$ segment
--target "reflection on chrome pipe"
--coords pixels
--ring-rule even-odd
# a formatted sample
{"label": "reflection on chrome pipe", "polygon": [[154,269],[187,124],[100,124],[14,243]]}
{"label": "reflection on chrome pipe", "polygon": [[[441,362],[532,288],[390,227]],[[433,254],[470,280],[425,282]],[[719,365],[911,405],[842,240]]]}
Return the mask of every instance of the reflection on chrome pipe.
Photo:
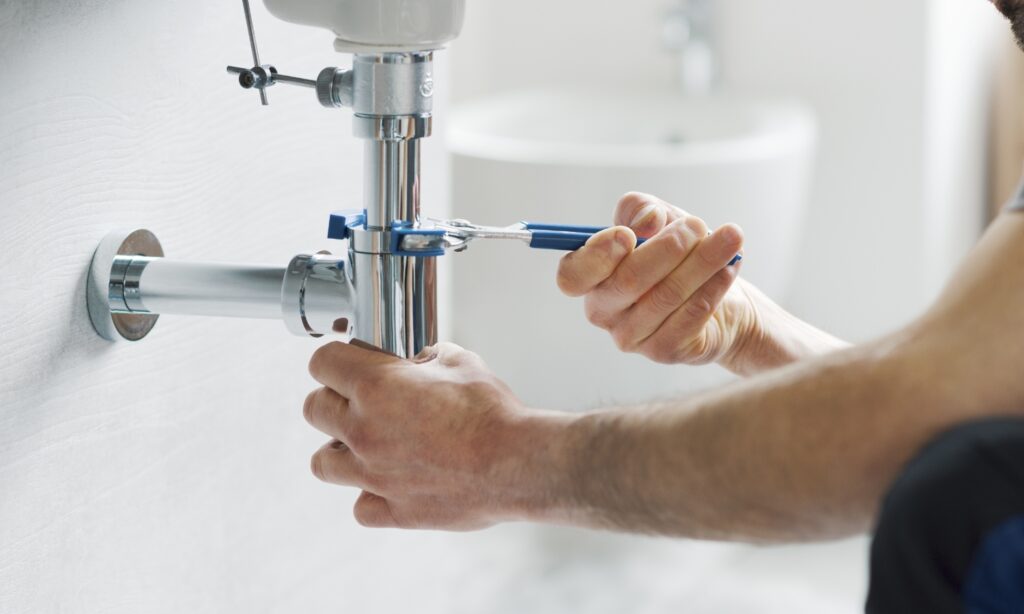
{"label": "reflection on chrome pipe", "polygon": [[407,344],[411,350],[410,355],[415,356],[425,347],[436,344],[438,339],[437,314],[437,292],[436,281],[437,261],[436,257],[421,257],[419,258],[406,258],[411,272],[406,274],[407,294],[412,296],[412,300],[407,301],[407,321],[413,324],[407,328]]}
{"label": "reflection on chrome pipe", "polygon": [[[437,341],[436,294],[436,258],[406,257],[387,253],[388,246],[380,245],[361,252],[353,245],[354,280],[359,290],[356,302],[356,337],[402,357],[410,357]],[[367,229],[371,231],[387,230],[396,220],[418,223],[419,217],[420,146],[416,137],[391,140],[372,138],[365,145],[365,182],[364,203]],[[380,119],[356,118],[365,123],[391,121]]]}
{"label": "reflection on chrome pipe", "polygon": [[420,148],[418,139],[388,140],[370,139],[365,144],[364,197],[367,219],[367,230],[386,230],[395,220],[416,221],[419,215]]}
{"label": "reflection on chrome pipe", "polygon": [[281,288],[286,268],[280,266],[191,262],[134,256],[117,256],[112,266],[112,281],[118,277],[117,271],[124,270],[122,295],[116,283],[111,283],[111,310],[116,313],[141,313],[198,315],[274,319],[281,319]]}
{"label": "reflection on chrome pipe", "polygon": [[278,313],[284,317],[286,325],[293,334],[318,337],[329,334],[350,337],[357,329],[357,324],[354,320],[355,292],[344,261],[325,253],[313,255],[304,254],[294,257],[288,267],[280,294],[281,301]]}
{"label": "reflection on chrome pipe", "polygon": [[107,289],[110,313],[135,315],[164,314],[216,316],[284,320],[289,330],[298,335],[322,336],[328,334],[349,337],[354,330],[354,291],[345,260],[324,253],[313,255],[305,254],[294,257],[288,267],[200,262],[186,262],[156,257],[118,255],[113,259]]}

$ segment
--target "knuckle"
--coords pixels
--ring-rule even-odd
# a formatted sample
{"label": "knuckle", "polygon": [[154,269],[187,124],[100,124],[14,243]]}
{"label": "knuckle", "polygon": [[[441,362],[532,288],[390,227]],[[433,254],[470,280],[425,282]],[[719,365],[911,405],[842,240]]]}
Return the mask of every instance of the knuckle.
{"label": "knuckle", "polygon": [[632,266],[625,266],[618,274],[614,275],[606,280],[606,284],[609,291],[616,296],[624,298],[633,299],[640,292],[639,283],[639,277],[634,271]]}
{"label": "knuckle", "polygon": [[584,310],[586,319],[594,326],[604,329],[608,328],[610,324],[610,318],[592,301],[586,301]]}
{"label": "knuckle", "polygon": [[493,384],[487,381],[481,380],[471,380],[463,383],[461,387],[461,394],[462,398],[474,401],[479,401],[494,398],[495,388]]}
{"label": "knuckle", "polygon": [[697,216],[691,216],[685,217],[684,225],[698,237],[705,237],[709,229],[705,221]]}
{"label": "knuckle", "polygon": [[648,299],[652,307],[658,311],[673,311],[678,308],[685,299],[683,295],[685,291],[679,282],[674,280],[670,277],[665,279],[651,290],[648,294]]}
{"label": "knuckle", "polygon": [[[436,349],[439,364],[449,367],[456,367],[465,364],[474,360],[477,356],[458,345],[447,342],[442,342],[437,344]],[[379,392],[381,388],[388,384],[383,381],[379,381],[377,386],[375,386],[375,394]]]}
{"label": "knuckle", "polygon": [[442,341],[437,343],[435,347],[439,353],[457,355],[469,352],[459,345],[451,342]]}
{"label": "knuckle", "polygon": [[308,394],[304,400],[303,409],[303,415],[305,420],[309,423],[313,423],[316,405],[320,394],[320,388]]}
{"label": "knuckle", "polygon": [[318,451],[312,455],[310,462],[310,468],[313,475],[319,480],[325,482],[327,481],[324,464],[323,451]]}
{"label": "knuckle", "polygon": [[371,473],[367,471],[362,471],[360,478],[361,484],[373,492],[382,494],[388,494],[391,480],[381,475]]}
{"label": "knuckle", "polygon": [[310,359],[308,367],[309,373],[315,377],[325,372],[329,368],[330,360],[330,355],[340,341],[333,341],[318,348],[313,354]]}
{"label": "knuckle", "polygon": [[703,320],[711,316],[715,308],[714,304],[704,292],[699,295],[694,297],[683,306],[684,314],[689,318],[695,320]]}
{"label": "knuckle", "polygon": [[631,191],[624,194],[619,200],[615,210],[614,219],[617,224],[624,225],[628,225],[643,208],[651,204],[658,202],[649,195],[639,192]]}
{"label": "knuckle", "polygon": [[372,508],[361,500],[358,500],[353,509],[353,515],[357,523],[362,526],[368,528],[372,528],[380,526],[380,521],[375,512]]}
{"label": "knuckle", "polygon": [[372,373],[367,373],[352,383],[351,389],[353,398],[358,400],[361,405],[373,405],[376,399],[380,387],[379,376]]}
{"label": "knuckle", "polygon": [[707,249],[698,250],[698,257],[701,264],[706,267],[716,267],[720,265],[711,250]]}
{"label": "knuckle", "polygon": [[318,374],[322,372],[323,366],[323,362],[326,360],[324,356],[324,346],[317,349],[312,355],[308,364],[308,372],[315,378],[317,378]]}
{"label": "knuckle", "polygon": [[737,278],[737,270],[733,267],[728,267],[715,274],[705,285],[705,295],[713,302],[717,305],[732,286]]}
{"label": "knuckle", "polygon": [[559,267],[556,277],[556,283],[559,289],[565,294],[571,296],[577,296],[580,292],[580,286],[578,273],[574,269],[574,267],[563,259]]}
{"label": "knuckle", "polygon": [[344,433],[345,444],[351,449],[365,455],[373,450],[372,438],[363,424],[354,421],[348,425]]}
{"label": "knuckle", "polygon": [[612,339],[618,349],[623,352],[630,353],[635,353],[638,349],[638,344],[632,330],[629,330],[624,327],[619,327],[611,331]]}
{"label": "knuckle", "polygon": [[648,194],[635,191],[628,191],[621,196],[618,202],[618,211],[630,211],[646,204],[650,199]]}
{"label": "knuckle", "polygon": [[678,348],[675,340],[668,335],[655,335],[649,339],[642,349],[642,354],[649,359],[660,364],[672,364],[678,362],[677,357]]}
{"label": "knuckle", "polygon": [[681,261],[686,258],[693,246],[694,240],[690,232],[684,224],[677,224],[672,226],[670,231],[666,233],[665,239],[663,241],[665,249],[673,260]]}

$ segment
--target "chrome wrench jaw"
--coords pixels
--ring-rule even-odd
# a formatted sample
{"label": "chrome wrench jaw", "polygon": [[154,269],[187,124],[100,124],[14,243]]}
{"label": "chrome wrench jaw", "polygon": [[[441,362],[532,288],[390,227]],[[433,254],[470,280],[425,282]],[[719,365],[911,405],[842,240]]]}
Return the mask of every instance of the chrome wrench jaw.
{"label": "chrome wrench jaw", "polygon": [[466,238],[448,234],[441,236],[434,236],[410,234],[403,237],[401,244],[401,251],[411,253],[431,253],[439,251],[437,250],[460,252],[468,248],[469,240]]}
{"label": "chrome wrench jaw", "polygon": [[470,242],[479,239],[506,239],[519,240],[529,243],[531,239],[531,233],[521,224],[516,224],[506,227],[500,227],[486,226],[474,224],[464,219],[457,219],[445,220],[432,218],[428,220],[434,227],[445,231],[446,236],[450,238],[457,247],[456,251],[463,251]]}

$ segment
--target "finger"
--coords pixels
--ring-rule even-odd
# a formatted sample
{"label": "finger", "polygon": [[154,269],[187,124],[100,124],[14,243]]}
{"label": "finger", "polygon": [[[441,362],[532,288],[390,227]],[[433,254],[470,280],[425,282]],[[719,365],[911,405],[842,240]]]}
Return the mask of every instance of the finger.
{"label": "finger", "polygon": [[[688,348],[681,340],[696,340],[707,331],[706,327],[739,274],[742,262],[735,265],[723,268],[718,272],[668,318],[664,322],[653,334],[640,344],[638,351],[648,356],[671,357],[670,362],[678,362],[680,357],[673,355],[680,351],[693,352],[692,346]],[[689,362],[701,356],[686,356]]]}
{"label": "finger", "polygon": [[307,422],[319,431],[342,440],[346,439],[346,428],[349,418],[349,401],[330,388],[322,387],[309,394],[304,402],[303,415]]}
{"label": "finger", "polygon": [[639,237],[648,238],[656,234],[668,224],[686,216],[685,212],[654,196],[638,192],[631,192],[624,195],[620,200],[617,206],[614,218],[617,225],[626,226],[632,229]]}
{"label": "finger", "polygon": [[353,511],[356,520],[361,526],[372,528],[387,528],[398,527],[399,525],[386,499],[370,492],[364,490],[356,501]]}
{"label": "finger", "polygon": [[483,361],[478,354],[465,349],[456,344],[448,342],[442,342],[434,345],[434,351],[436,358],[436,363],[442,366],[449,367],[456,367],[466,365],[484,365]]}
{"label": "finger", "polygon": [[353,338],[348,341],[349,345],[355,346],[364,349],[381,353],[392,356],[397,356],[397,355],[382,348],[357,338]]}
{"label": "finger", "polygon": [[367,349],[336,341],[320,347],[313,355],[309,364],[309,371],[315,380],[337,392],[347,398],[351,398],[356,384],[361,380],[372,374],[381,366],[401,363],[401,359],[386,353]]}
{"label": "finger", "polygon": [[706,236],[707,228],[703,221],[693,216],[686,216],[670,224],[624,259],[609,278],[597,286],[587,297],[586,310],[591,320],[597,323],[613,321],[626,309],[635,303],[654,286],[672,272]]}
{"label": "finger", "polygon": [[311,470],[315,477],[324,482],[346,486],[364,487],[366,482],[363,468],[359,460],[342,441],[334,440],[318,449],[311,459]]}
{"label": "finger", "polygon": [[630,229],[621,227],[612,227],[595,234],[583,247],[563,257],[560,263],[557,276],[557,283],[562,292],[571,297],[577,297],[585,294],[609,277],[622,260],[632,251],[636,244],[636,237]]}
{"label": "finger", "polygon": [[[720,228],[697,245],[686,259],[642,297],[620,317],[613,333],[619,346],[627,350],[637,346],[654,333],[668,317],[683,305],[723,268],[727,268],[742,246],[744,236],[737,226],[730,224]],[[703,326],[704,320],[698,325]]]}

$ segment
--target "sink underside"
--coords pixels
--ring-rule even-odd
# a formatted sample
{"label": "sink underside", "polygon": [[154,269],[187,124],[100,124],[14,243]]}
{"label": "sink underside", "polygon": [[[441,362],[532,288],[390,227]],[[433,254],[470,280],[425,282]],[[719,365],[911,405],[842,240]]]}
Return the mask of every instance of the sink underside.
{"label": "sink underside", "polygon": [[692,99],[666,92],[614,94],[581,91],[567,92],[539,90],[502,95],[463,105],[450,114],[449,146],[455,154],[535,162],[603,165],[609,163],[651,166],[709,162],[790,153],[796,149],[805,149],[814,141],[815,125],[813,114],[802,104],[784,101],[759,101],[720,96]]}

